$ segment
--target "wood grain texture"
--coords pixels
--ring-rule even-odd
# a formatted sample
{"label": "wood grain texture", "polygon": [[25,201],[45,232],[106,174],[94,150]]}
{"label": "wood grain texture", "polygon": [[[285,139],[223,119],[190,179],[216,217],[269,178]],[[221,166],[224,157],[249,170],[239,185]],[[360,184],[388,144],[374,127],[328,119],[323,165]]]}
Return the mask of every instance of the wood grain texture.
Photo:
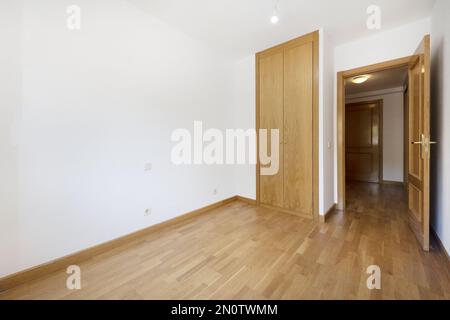
{"label": "wood grain texture", "polygon": [[404,107],[403,111],[404,117],[404,141],[403,152],[404,158],[403,165],[404,163],[403,183],[406,190],[408,184],[409,162],[409,146],[410,142],[409,137],[409,91],[408,87],[409,87],[408,79],[406,79],[405,84],[406,89],[405,89],[403,97],[404,97]]}
{"label": "wood grain texture", "polygon": [[[278,113],[281,109],[283,116],[283,122],[280,127],[280,170],[278,175],[274,177],[261,176],[261,167],[259,156],[256,170],[257,204],[277,208],[286,212],[313,218],[319,218],[319,124],[318,120],[319,96],[318,88],[319,48],[319,32],[313,32],[261,52],[256,55],[256,124],[257,130],[270,128],[272,118],[278,119]],[[277,71],[273,79],[263,71],[272,67],[264,64],[269,60],[274,60],[281,52],[283,56],[283,90],[282,95],[278,96],[279,80]],[[282,107],[279,106],[279,101],[275,98],[282,98]],[[261,147],[258,140],[258,154]],[[282,203],[278,200],[282,194]],[[267,110],[274,107],[278,110]],[[301,119],[300,115],[307,119]]]}
{"label": "wood grain texture", "polygon": [[[59,270],[64,269],[71,265],[77,264],[84,261],[92,258],[98,255],[124,245],[155,231],[194,218],[199,215],[203,214],[234,201],[243,200],[243,198],[236,196],[207,206],[182,215],[178,217],[147,228],[104,243],[55,260],[17,273],[0,279],[0,292],[4,291],[24,283],[28,282]],[[250,198],[246,202],[250,203]]]}
{"label": "wood grain texture", "polygon": [[346,191],[345,184],[346,186],[345,178],[346,174],[345,170],[346,156],[345,134],[346,130],[345,113],[345,80],[343,72],[338,72],[337,77],[337,141],[338,147],[337,154],[338,158],[337,160],[338,166],[337,170],[338,174],[338,204],[337,208],[340,210],[344,210],[346,206]]}
{"label": "wood grain texture", "polygon": [[[409,165],[408,190],[410,198],[409,201],[409,219],[411,227],[425,251],[430,250],[430,149],[431,147],[429,143],[430,139],[430,57],[431,53],[430,42],[430,36],[426,35],[415,53],[416,56],[411,59],[409,69],[409,136],[410,140],[409,149]],[[412,144],[421,141],[423,145]]]}
{"label": "wood grain texture", "polygon": [[397,59],[391,60],[366,66],[356,68],[348,70],[342,72],[342,76],[345,78],[349,78],[365,74],[369,74],[378,72],[395,68],[407,67],[410,63],[412,56],[408,56]]}
{"label": "wood grain texture", "polygon": [[319,32],[317,31],[312,33],[313,51],[313,200],[314,206],[313,210],[314,214],[314,219],[318,220],[320,214],[319,209],[319,133],[320,129],[319,118]]}
{"label": "wood grain texture", "polygon": [[380,183],[383,177],[382,175],[383,169],[382,165],[383,159],[383,155],[382,150],[383,146],[382,139],[382,116],[383,100],[369,101],[346,104],[346,179],[351,180],[365,182]]}
{"label": "wood grain texture", "polygon": [[[423,251],[408,226],[407,211],[404,189],[398,186],[388,186],[373,184],[351,183],[347,185],[348,207],[346,212],[335,211],[324,225],[308,220],[240,202],[233,202],[213,210],[210,214],[202,215],[160,229],[80,263],[82,274],[82,291],[68,291],[65,286],[67,276],[63,269],[39,280],[32,281],[1,294],[0,299],[246,299],[450,299],[450,272],[445,255],[433,244],[430,254]],[[382,273],[382,289],[373,291],[366,289],[367,267],[374,264],[380,266]]]}
{"label": "wood grain texture", "polygon": [[252,205],[256,206],[257,204],[256,200],[241,196],[236,196],[236,200],[241,201],[250,205]]}
{"label": "wood grain texture", "polygon": [[256,177],[256,202],[257,206],[260,206],[261,202],[260,182],[261,172],[259,154],[260,156],[260,130],[261,126],[260,107],[261,100],[260,97],[260,88],[261,84],[260,77],[260,57],[257,53],[255,56],[255,70],[256,68],[255,77],[255,84],[256,88],[255,93],[255,124],[257,140],[256,147],[256,157],[257,163],[255,171]]}
{"label": "wood grain texture", "polygon": [[332,205],[330,208],[325,214],[320,216],[320,222],[322,223],[326,223],[330,217],[337,209],[337,204]]}
{"label": "wood grain texture", "polygon": [[404,188],[404,182],[397,181],[383,180],[381,183],[385,185],[392,185],[403,186]]}
{"label": "wood grain texture", "polygon": [[285,49],[284,70],[284,158],[283,169],[284,175],[284,203],[281,208],[304,215],[308,215],[313,219],[313,199],[314,195],[313,184],[313,133],[313,44],[311,42],[290,47]]}
{"label": "wood grain texture", "polygon": [[267,130],[268,140],[267,151],[269,155],[273,141],[270,140],[270,134],[271,130],[279,130],[279,170],[277,174],[273,175],[261,175],[259,179],[260,183],[260,191],[259,195],[261,204],[283,207],[284,201],[283,187],[284,185],[284,146],[283,142],[284,136],[283,125],[284,103],[283,99],[284,83],[284,55],[282,49],[260,57],[259,60],[259,70],[260,78],[259,82],[260,90],[259,104],[260,116],[259,120],[261,129]]}

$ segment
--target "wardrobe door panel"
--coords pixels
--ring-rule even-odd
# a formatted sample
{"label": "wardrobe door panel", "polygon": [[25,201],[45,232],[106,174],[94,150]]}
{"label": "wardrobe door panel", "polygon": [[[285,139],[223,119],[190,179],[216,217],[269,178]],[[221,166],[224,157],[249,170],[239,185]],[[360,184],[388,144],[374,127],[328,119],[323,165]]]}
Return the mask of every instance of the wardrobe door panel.
{"label": "wardrobe door panel", "polygon": [[[263,56],[259,58],[259,62],[260,122],[260,129],[268,129],[268,137],[269,145],[267,149],[271,151],[270,130],[275,129],[280,130],[280,141],[283,141],[283,73],[283,50],[271,54]],[[280,167],[277,175],[268,176],[260,175],[260,200],[261,204],[279,207],[283,207],[283,145],[280,143]]]}
{"label": "wardrobe door panel", "polygon": [[284,58],[284,168],[283,172],[284,176],[284,208],[291,211],[304,215],[313,216],[313,197],[314,193],[313,186],[313,109],[313,43],[309,42],[304,44],[285,48]]}

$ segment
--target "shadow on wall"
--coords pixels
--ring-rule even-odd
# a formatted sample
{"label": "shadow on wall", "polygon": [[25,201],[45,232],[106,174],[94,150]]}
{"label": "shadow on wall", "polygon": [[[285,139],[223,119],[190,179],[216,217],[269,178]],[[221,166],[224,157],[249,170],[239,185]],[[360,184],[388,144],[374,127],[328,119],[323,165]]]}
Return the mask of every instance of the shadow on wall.
{"label": "shadow on wall", "polygon": [[431,139],[440,142],[431,148],[431,165],[430,188],[430,204],[431,226],[436,232],[437,224],[439,223],[437,215],[443,210],[442,205],[442,194],[438,191],[443,189],[443,177],[438,172],[442,172],[443,160],[442,148],[443,134],[443,83],[444,43],[442,38],[440,39],[432,39],[436,41],[433,47],[431,71]]}

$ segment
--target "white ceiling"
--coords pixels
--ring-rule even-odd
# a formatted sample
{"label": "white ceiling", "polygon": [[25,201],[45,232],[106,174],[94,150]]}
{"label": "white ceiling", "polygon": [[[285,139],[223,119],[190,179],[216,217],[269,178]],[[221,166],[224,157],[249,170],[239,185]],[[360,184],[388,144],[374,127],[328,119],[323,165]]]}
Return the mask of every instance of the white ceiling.
{"label": "white ceiling", "polygon": [[193,37],[203,41],[212,47],[236,58],[254,53],[279,43],[323,27],[331,36],[335,44],[347,42],[356,38],[366,36],[377,31],[367,30],[366,21],[368,16],[366,12],[368,6],[374,4],[379,5],[382,10],[382,30],[390,29],[415,20],[429,16],[435,0],[283,0],[279,0],[279,10],[280,22],[276,25],[270,24],[270,18],[273,12],[276,0],[125,0],[141,9]]}
{"label": "white ceiling", "polygon": [[362,84],[355,84],[351,82],[351,79],[347,79],[346,84],[346,95],[350,95],[375,91],[395,88],[402,87],[405,83],[407,76],[408,70],[406,66],[405,68],[392,69],[379,72],[371,74],[369,80]]}

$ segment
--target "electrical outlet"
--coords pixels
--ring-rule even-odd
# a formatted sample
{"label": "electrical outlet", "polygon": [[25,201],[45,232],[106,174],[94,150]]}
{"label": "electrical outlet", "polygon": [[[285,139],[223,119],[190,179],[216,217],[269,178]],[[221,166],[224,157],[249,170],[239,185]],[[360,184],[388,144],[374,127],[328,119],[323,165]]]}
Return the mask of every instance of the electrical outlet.
{"label": "electrical outlet", "polygon": [[149,208],[148,207],[145,211],[144,217],[145,216],[150,216],[152,212],[153,211]]}
{"label": "electrical outlet", "polygon": [[217,195],[218,193],[218,189],[213,189],[213,195]]}
{"label": "electrical outlet", "polygon": [[152,163],[146,163],[145,166],[145,171],[151,171],[152,169]]}

